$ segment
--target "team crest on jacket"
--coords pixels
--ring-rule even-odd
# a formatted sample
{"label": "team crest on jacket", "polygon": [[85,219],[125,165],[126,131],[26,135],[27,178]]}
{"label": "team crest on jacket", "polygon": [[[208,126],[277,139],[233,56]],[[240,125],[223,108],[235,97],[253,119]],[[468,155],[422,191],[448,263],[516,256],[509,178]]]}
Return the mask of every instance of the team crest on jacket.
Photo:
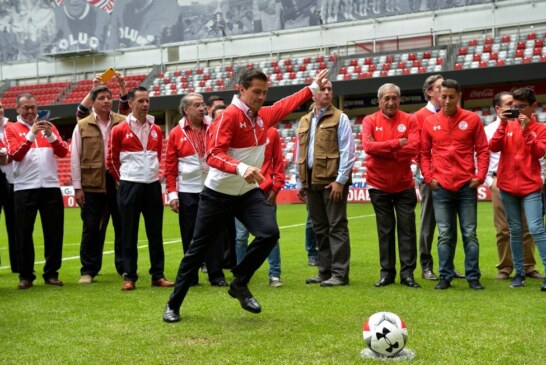
{"label": "team crest on jacket", "polygon": [[150,134],[153,139],[157,139],[158,136],[156,131],[154,130],[152,130]]}
{"label": "team crest on jacket", "polygon": [[406,131],[407,128],[406,127],[404,124],[399,124],[397,127],[398,132],[402,133]]}
{"label": "team crest on jacket", "polygon": [[132,138],[133,137],[133,133],[132,132],[126,133],[125,139],[126,138]]}
{"label": "team crest on jacket", "polygon": [[256,123],[257,121],[257,125],[261,128],[263,128],[263,120],[261,118],[257,118]]}
{"label": "team crest on jacket", "polygon": [[246,126],[247,126],[245,122],[240,122],[242,123],[239,123],[240,128],[246,128]]}
{"label": "team crest on jacket", "polygon": [[461,121],[458,126],[460,130],[464,130],[468,129],[468,123],[465,121]]}

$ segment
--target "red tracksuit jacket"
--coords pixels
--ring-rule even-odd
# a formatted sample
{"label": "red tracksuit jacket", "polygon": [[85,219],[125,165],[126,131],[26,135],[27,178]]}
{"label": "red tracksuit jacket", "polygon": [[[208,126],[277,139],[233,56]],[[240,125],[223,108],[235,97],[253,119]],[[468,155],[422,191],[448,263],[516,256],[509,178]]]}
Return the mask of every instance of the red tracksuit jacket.
{"label": "red tracksuit jacket", "polygon": [[[419,150],[419,130],[415,117],[402,111],[398,110],[392,118],[386,117],[381,110],[366,117],[363,122],[362,144],[367,155],[366,159],[367,175],[366,180],[368,185],[388,193],[397,193],[414,187],[413,175],[410,167],[412,159],[416,156]],[[401,148],[399,138],[408,138],[408,143]],[[373,137],[374,141],[368,141],[369,136]]]}
{"label": "red tracksuit jacket", "polygon": [[513,120],[506,123],[500,123],[498,128],[489,144],[491,151],[496,152],[501,152],[497,174],[497,185],[500,189],[518,197],[523,197],[531,193],[541,190],[543,185],[541,174],[541,167],[539,159],[543,157],[546,153],[546,125],[537,123],[533,117],[530,123],[526,129],[522,131],[518,120]]}
{"label": "red tracksuit jacket", "polygon": [[268,192],[272,190],[278,193],[285,185],[285,178],[284,161],[282,153],[279,131],[276,128],[272,127],[267,130],[267,140],[264,155],[264,162],[261,169],[261,172],[265,179],[259,186],[263,191]]}
{"label": "red tracksuit jacket", "polygon": [[[459,108],[452,116],[447,116],[441,111],[427,118],[421,133],[421,169],[424,177],[425,183],[429,184],[435,179],[445,189],[449,191],[457,191],[472,179],[476,177],[480,184],[484,182],[488,170],[489,160],[489,151],[486,137],[480,117],[475,113]],[[475,157],[477,158],[477,173],[476,168]]]}

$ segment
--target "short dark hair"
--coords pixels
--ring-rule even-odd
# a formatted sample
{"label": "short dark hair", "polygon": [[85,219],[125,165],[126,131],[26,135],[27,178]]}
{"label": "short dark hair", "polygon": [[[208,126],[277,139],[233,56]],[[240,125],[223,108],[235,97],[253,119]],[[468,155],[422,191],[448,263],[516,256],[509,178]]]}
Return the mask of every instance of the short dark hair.
{"label": "short dark hair", "polygon": [[112,97],[112,94],[110,90],[107,86],[103,85],[99,85],[91,90],[90,94],[92,102],[93,100],[94,102],[97,98],[99,93],[102,92],[108,92]]}
{"label": "short dark hair", "polygon": [[450,88],[455,89],[459,94],[461,91],[461,87],[459,83],[455,80],[451,79],[446,79],[442,82],[441,86],[445,88]]}
{"label": "short dark hair", "polygon": [[24,93],[19,94],[16,99],[16,107],[19,107],[21,103],[20,100],[23,98],[28,99],[32,99],[36,100],[36,98],[31,94],[27,92],[22,92]]}
{"label": "short dark hair", "polygon": [[239,85],[246,89],[249,88],[253,80],[256,79],[261,80],[266,82],[268,81],[267,76],[260,70],[262,69],[254,68],[246,68],[241,74],[239,80]]}
{"label": "short dark hair", "polygon": [[424,83],[422,89],[423,95],[424,93],[425,100],[429,101],[431,99],[430,98],[427,93],[432,87],[435,82],[440,79],[443,79],[443,76],[439,74],[428,76]]}
{"label": "short dark hair", "polygon": [[525,87],[514,90],[512,93],[514,99],[517,100],[525,101],[532,105],[536,102],[536,97],[533,89],[528,87]]}
{"label": "short dark hair", "polygon": [[501,99],[506,95],[511,95],[513,94],[507,91],[501,91],[494,95],[492,103],[493,108],[501,105]]}
{"label": "short dark hair", "polygon": [[221,97],[217,95],[212,95],[207,99],[206,104],[209,107],[211,107],[215,101],[223,101],[221,102],[225,103],[225,100]]}
{"label": "short dark hair", "polygon": [[148,90],[146,87],[142,86],[138,86],[130,89],[127,95],[128,96],[128,100],[133,100],[135,96],[135,93],[138,91],[148,92]]}
{"label": "short dark hair", "polygon": [[211,112],[211,118],[215,119],[215,115],[217,111],[226,109],[228,107],[225,105],[219,105],[215,107],[214,107]]}

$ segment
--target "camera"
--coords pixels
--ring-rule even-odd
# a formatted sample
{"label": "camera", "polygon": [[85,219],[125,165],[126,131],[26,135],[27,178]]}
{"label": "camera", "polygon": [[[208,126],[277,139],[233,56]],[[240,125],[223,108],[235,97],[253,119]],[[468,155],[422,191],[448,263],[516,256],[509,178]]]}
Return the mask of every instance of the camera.
{"label": "camera", "polygon": [[513,119],[514,119],[518,118],[520,113],[519,109],[509,109],[509,110],[505,112],[505,114],[508,118]]}

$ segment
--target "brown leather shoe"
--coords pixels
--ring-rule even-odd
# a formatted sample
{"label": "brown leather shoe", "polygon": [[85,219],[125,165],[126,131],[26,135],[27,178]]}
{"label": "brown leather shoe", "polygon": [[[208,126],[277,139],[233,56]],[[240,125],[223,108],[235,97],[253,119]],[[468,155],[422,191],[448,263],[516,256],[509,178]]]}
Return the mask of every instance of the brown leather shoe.
{"label": "brown leather shoe", "polygon": [[537,270],[533,270],[533,271],[526,273],[525,276],[530,278],[537,279],[544,279],[544,276],[540,274]]}
{"label": "brown leather shoe", "polygon": [[497,275],[496,276],[496,280],[508,280],[510,278],[510,274],[508,273],[503,271],[499,271]]}
{"label": "brown leather shoe", "polygon": [[151,284],[152,286],[161,287],[171,287],[175,286],[175,283],[169,281],[164,277],[157,280],[152,280]]}
{"label": "brown leather shoe", "polygon": [[31,280],[21,279],[18,285],[18,289],[27,289],[33,286],[33,282]]}
{"label": "brown leather shoe", "polygon": [[58,286],[62,286],[64,285],[62,281],[61,281],[57,278],[50,278],[44,281],[46,285]]}
{"label": "brown leather shoe", "polygon": [[136,288],[135,283],[134,281],[128,280],[123,282],[125,283],[122,286],[121,290],[124,291],[131,291],[135,289]]}

